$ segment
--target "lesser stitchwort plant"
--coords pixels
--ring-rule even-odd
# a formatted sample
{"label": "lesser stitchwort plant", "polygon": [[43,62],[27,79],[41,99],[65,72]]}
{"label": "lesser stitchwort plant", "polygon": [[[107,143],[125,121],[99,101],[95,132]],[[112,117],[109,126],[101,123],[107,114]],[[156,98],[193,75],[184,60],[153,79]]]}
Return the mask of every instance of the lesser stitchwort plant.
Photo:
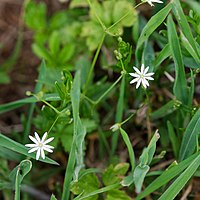
{"label": "lesser stitchwort plant", "polygon": [[151,77],[155,74],[153,72],[147,73],[149,69],[149,66],[145,68],[144,64],[142,64],[141,69],[140,71],[138,68],[134,67],[133,68],[135,71],[135,73],[129,73],[130,75],[134,77],[134,78],[130,83],[130,84],[137,83],[136,85],[136,89],[138,89],[141,84],[142,84],[145,89],[149,86],[148,80],[153,80],[155,79]]}
{"label": "lesser stitchwort plant", "polygon": [[52,153],[54,148],[53,146],[48,145],[46,144],[50,142],[55,138],[53,137],[52,137],[46,140],[47,136],[47,132],[46,131],[42,137],[42,138],[41,140],[39,136],[36,131],[35,134],[34,132],[35,136],[36,137],[34,137],[30,135],[29,136],[30,140],[34,142],[34,144],[27,144],[24,146],[31,148],[28,152],[29,153],[31,153],[37,151],[36,156],[36,160],[38,160],[41,155],[42,159],[45,159],[45,155],[44,151],[46,151]]}

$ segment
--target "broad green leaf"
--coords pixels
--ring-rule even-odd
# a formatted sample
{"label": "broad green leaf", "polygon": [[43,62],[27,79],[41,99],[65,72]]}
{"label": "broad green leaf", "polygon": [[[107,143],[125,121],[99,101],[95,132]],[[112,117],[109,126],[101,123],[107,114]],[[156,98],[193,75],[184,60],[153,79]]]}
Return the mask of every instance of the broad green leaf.
{"label": "broad green leaf", "polygon": [[[0,133],[0,146],[4,147],[13,151],[24,155],[28,157],[30,157],[34,159],[35,159],[35,153],[28,153],[28,149],[23,145],[7,137]],[[39,158],[39,161],[51,164],[58,165],[59,165],[58,163],[51,159],[47,157],[44,158],[46,159]]]}
{"label": "broad green leaf", "polygon": [[54,31],[51,35],[49,39],[49,47],[51,54],[56,56],[60,48],[60,36],[58,31]]}
{"label": "broad green leaf", "polygon": [[194,0],[186,0],[183,2],[185,2],[197,13],[200,17],[200,5],[198,1]]}
{"label": "broad green leaf", "polygon": [[141,34],[138,40],[136,50],[136,56],[138,63],[140,60],[139,56],[139,51],[144,42],[148,39],[151,34],[158,28],[165,19],[169,13],[171,9],[171,3],[169,3],[169,4],[157,13],[151,18],[143,29]]}
{"label": "broad green leaf", "polygon": [[165,171],[157,178],[141,193],[136,197],[136,200],[138,200],[142,199],[156,190],[167,183],[183,171],[188,167],[191,163],[199,154],[200,153],[196,153],[185,160],[179,163],[179,164],[172,167]]}
{"label": "broad green leaf", "polygon": [[44,2],[36,3],[32,0],[26,2],[25,6],[24,19],[25,22],[28,27],[36,31],[40,31],[44,29],[46,26],[46,4]]}
{"label": "broad green leaf", "polygon": [[128,170],[129,166],[129,164],[127,163],[121,163],[115,166],[111,165],[105,169],[105,170],[102,175],[102,179],[105,186],[107,186],[118,183],[121,181],[121,176],[125,175]]}
{"label": "broad green leaf", "polygon": [[179,155],[179,159],[182,160],[183,160],[189,156],[193,153],[196,147],[196,137],[198,136],[200,128],[200,107],[193,117],[187,127],[184,133],[182,141]]}
{"label": "broad green leaf", "polygon": [[108,191],[106,195],[105,200],[131,200],[131,198],[124,192],[126,191],[117,190],[119,189],[116,189]]}
{"label": "broad green leaf", "polygon": [[175,68],[176,74],[175,81],[173,89],[175,95],[177,99],[181,101],[182,103],[187,104],[188,100],[187,99],[187,83],[184,69],[183,60],[182,56],[179,42],[178,37],[176,30],[176,28],[171,15],[169,15],[168,18],[167,22],[168,32],[168,37],[170,48],[172,53],[173,59],[175,63]]}
{"label": "broad green leaf", "polygon": [[160,200],[173,200],[179,193],[187,183],[196,171],[200,165],[200,155],[199,153],[196,157],[187,168],[170,186],[162,195],[159,199]]}
{"label": "broad green leaf", "polygon": [[[85,196],[90,193],[95,191],[99,188],[100,184],[98,179],[96,175],[92,173],[89,174],[88,174],[84,176],[76,182],[73,182],[71,186],[71,187],[70,191],[71,190],[73,194],[77,195],[82,194],[84,196]],[[96,200],[98,197],[98,195],[94,195],[85,199],[89,200]]]}

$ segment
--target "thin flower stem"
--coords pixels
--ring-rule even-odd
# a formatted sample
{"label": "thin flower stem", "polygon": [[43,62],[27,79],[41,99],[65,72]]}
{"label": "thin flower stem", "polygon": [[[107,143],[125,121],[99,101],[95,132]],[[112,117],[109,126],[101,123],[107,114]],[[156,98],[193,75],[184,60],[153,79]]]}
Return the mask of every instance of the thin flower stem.
{"label": "thin flower stem", "polygon": [[59,111],[54,107],[46,101],[42,99],[40,99],[41,101],[47,105],[52,109],[59,115],[60,113],[60,111]]}
{"label": "thin flower stem", "polygon": [[124,65],[124,62],[123,64],[122,59],[120,59],[120,61],[122,68],[123,72],[127,73],[126,72]]}
{"label": "thin flower stem", "polygon": [[112,84],[104,94],[100,97],[99,98],[99,99],[94,102],[96,106],[109,92],[110,92],[121,79],[124,75],[124,73],[122,73],[120,77]]}
{"label": "thin flower stem", "polygon": [[126,119],[122,122],[120,124],[121,126],[131,119],[136,113],[136,112],[132,114]]}
{"label": "thin flower stem", "polygon": [[86,93],[88,85],[92,75],[93,70],[97,60],[99,54],[103,43],[104,39],[106,35],[105,33],[104,33],[101,40],[95,55],[90,69],[89,74],[87,78],[83,93],[84,95]]}
{"label": "thin flower stem", "polygon": [[[97,19],[105,32],[106,28],[106,27],[102,21],[96,13],[95,11],[94,13]],[[88,4],[89,4],[90,8],[94,10],[94,9],[90,0],[87,0]]]}
{"label": "thin flower stem", "polygon": [[[109,30],[115,26],[130,14],[131,10],[124,15],[116,22],[106,29],[106,31],[109,35],[110,34],[109,31]],[[135,9],[141,5],[145,3],[146,2],[140,2],[139,4],[134,7],[134,9]]]}
{"label": "thin flower stem", "polygon": [[51,126],[47,132],[49,134],[53,127],[56,123],[59,117],[59,115],[58,115]]}

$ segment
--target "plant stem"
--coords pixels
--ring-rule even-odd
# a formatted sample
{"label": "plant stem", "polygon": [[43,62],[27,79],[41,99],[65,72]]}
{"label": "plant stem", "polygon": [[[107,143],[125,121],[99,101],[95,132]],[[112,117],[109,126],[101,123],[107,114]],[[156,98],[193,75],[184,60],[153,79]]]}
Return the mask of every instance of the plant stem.
{"label": "plant stem", "polygon": [[110,92],[121,79],[124,75],[123,72],[120,77],[112,84],[104,94],[100,97],[99,98],[99,99],[94,102],[96,106],[109,92]]}
{"label": "plant stem", "polygon": [[93,60],[92,63],[89,73],[88,78],[87,76],[86,85],[85,83],[83,94],[85,94],[87,90],[88,85],[90,81],[94,67],[96,63],[97,59],[101,49],[104,39],[106,35],[106,33],[104,33],[101,40],[95,55]]}
{"label": "plant stem", "polygon": [[57,121],[59,117],[59,115],[58,115],[49,129],[47,133],[49,134],[49,132],[50,132]]}

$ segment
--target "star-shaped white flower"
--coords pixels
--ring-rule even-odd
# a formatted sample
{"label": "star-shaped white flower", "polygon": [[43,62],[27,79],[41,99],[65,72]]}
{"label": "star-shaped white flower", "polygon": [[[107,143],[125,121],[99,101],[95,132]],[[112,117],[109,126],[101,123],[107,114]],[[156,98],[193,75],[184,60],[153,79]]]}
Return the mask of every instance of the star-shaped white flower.
{"label": "star-shaped white flower", "polygon": [[150,77],[154,74],[153,72],[149,73],[147,73],[149,69],[149,66],[145,68],[144,65],[145,64],[142,64],[141,69],[141,71],[139,71],[139,69],[135,67],[132,68],[134,69],[136,73],[129,73],[130,75],[134,77],[134,79],[129,83],[132,84],[136,82],[137,84],[136,83],[136,88],[137,90],[140,85],[141,84],[145,87],[143,88],[147,88],[149,85],[148,80],[154,80],[154,78]]}
{"label": "star-shaped white flower", "polygon": [[162,1],[158,0],[142,0],[142,2],[147,2],[149,5],[154,6],[153,3],[164,3]]}
{"label": "star-shaped white flower", "polygon": [[47,134],[47,133],[46,131],[42,137],[42,138],[41,140],[39,136],[36,131],[35,133],[34,132],[35,136],[36,137],[34,137],[30,135],[29,136],[30,140],[34,142],[34,144],[27,144],[24,146],[31,148],[28,152],[29,153],[33,153],[31,152],[37,151],[36,156],[36,160],[38,160],[40,156],[44,159],[45,159],[45,155],[44,151],[46,151],[52,153],[54,148],[53,146],[47,145],[47,143],[51,142],[54,138],[52,137],[46,140]]}

